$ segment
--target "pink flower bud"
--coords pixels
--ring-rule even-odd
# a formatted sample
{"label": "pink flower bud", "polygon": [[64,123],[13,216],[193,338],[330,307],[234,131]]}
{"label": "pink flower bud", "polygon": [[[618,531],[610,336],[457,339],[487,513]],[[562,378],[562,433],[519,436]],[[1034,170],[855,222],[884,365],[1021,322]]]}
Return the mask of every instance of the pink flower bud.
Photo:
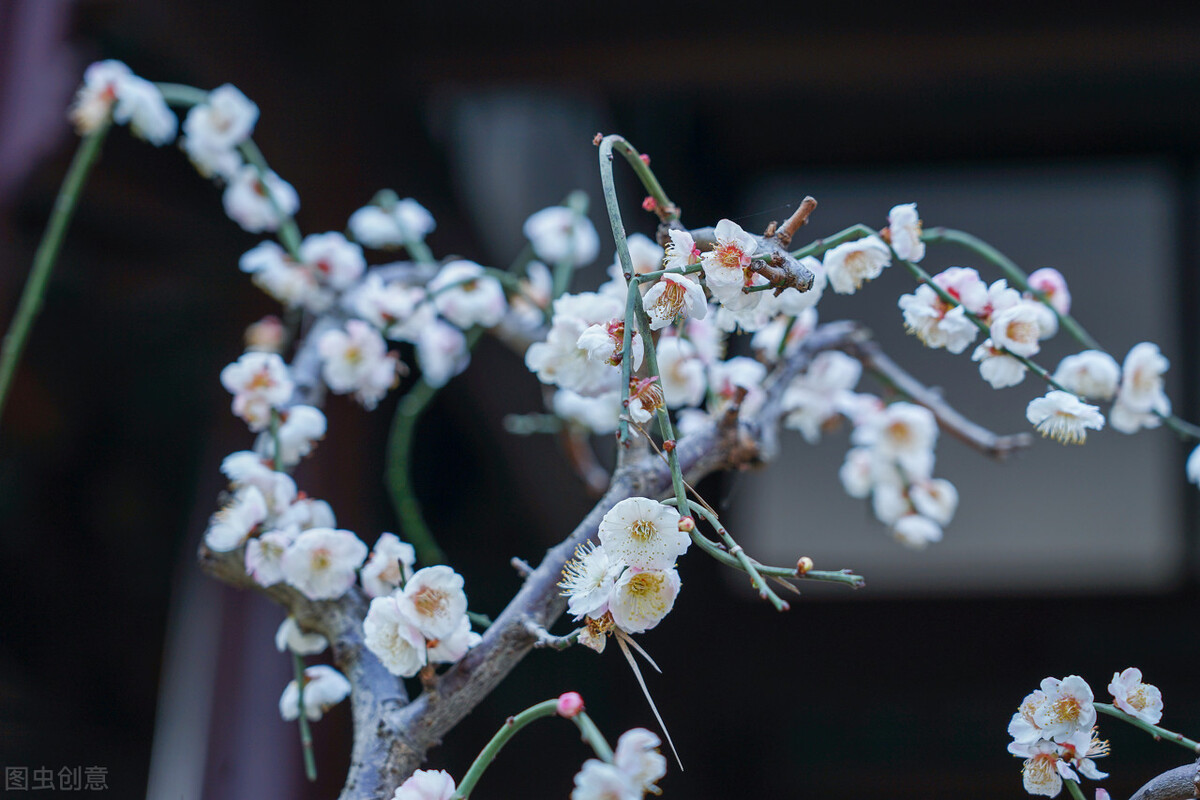
{"label": "pink flower bud", "polygon": [[580,694],[576,692],[567,692],[559,696],[557,701],[556,712],[559,716],[569,719],[573,718],[579,714],[584,708],[584,702]]}
{"label": "pink flower bud", "polygon": [[678,523],[678,529],[683,532],[690,533],[695,530],[695,520],[690,516],[681,516]]}
{"label": "pink flower bud", "polygon": [[650,163],[650,158],[648,154],[640,154],[639,156],[640,160],[642,160],[644,164],[649,165]]}
{"label": "pink flower bud", "polygon": [[642,206],[643,210],[648,211],[654,211],[657,207],[657,203],[654,197],[648,195],[643,199]]}

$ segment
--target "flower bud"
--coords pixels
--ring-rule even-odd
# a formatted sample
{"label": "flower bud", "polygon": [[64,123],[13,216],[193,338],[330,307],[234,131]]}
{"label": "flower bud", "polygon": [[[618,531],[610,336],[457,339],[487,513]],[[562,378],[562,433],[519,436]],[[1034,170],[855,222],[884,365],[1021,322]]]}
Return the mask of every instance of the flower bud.
{"label": "flower bud", "polygon": [[681,516],[678,523],[679,530],[686,533],[690,533],[695,530],[695,520],[690,516]]}
{"label": "flower bud", "polygon": [[285,328],[278,317],[269,315],[250,325],[245,332],[245,342],[247,350],[265,352],[278,353],[282,351],[286,334]]}
{"label": "flower bud", "polygon": [[814,566],[814,562],[810,557],[804,556],[799,559],[797,563],[797,573],[802,576],[808,573]]}
{"label": "flower bud", "polygon": [[557,698],[556,713],[560,716],[569,719],[576,717],[584,708],[584,702],[580,694],[576,692],[566,692]]}

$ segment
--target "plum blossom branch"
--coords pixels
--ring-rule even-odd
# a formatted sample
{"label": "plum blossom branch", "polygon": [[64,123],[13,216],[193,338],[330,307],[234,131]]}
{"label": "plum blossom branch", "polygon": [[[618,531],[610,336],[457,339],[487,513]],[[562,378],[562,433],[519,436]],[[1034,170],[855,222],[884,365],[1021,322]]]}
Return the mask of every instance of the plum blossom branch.
{"label": "plum blossom branch", "polygon": [[1130,800],[1187,800],[1200,796],[1200,762],[1184,765],[1160,774],[1145,784],[1132,796]]}
{"label": "plum blossom branch", "polygon": [[1190,739],[1184,736],[1138,718],[1110,704],[1096,702],[1094,706],[1097,711],[1121,720],[1150,733],[1157,740],[1161,739],[1175,743],[1196,753],[1200,753],[1200,743]]}
{"label": "plum blossom branch", "polygon": [[861,362],[865,368],[890,387],[931,411],[942,429],[969,446],[993,458],[1004,459],[1013,452],[1031,446],[1034,437],[1027,433],[1000,436],[971,421],[943,400],[939,394],[925,386],[885,354],[877,342],[868,338],[864,329],[861,336],[850,337],[841,349]]}

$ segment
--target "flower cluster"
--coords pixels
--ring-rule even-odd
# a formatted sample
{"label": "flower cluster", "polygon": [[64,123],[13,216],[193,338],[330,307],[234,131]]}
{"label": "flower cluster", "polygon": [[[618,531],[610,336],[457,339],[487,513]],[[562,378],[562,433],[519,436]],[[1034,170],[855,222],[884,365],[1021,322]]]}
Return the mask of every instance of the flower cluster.
{"label": "flower cluster", "polygon": [[650,731],[640,728],[634,728],[621,735],[614,751],[612,763],[589,758],[574,779],[574,788],[570,796],[571,800],[641,800],[647,792],[657,795],[661,793],[655,783],[666,774],[666,759],[656,750],[661,743],[659,737]]}
{"label": "flower cluster", "polygon": [[[971,360],[978,362],[981,376],[996,389],[1021,384],[1028,370],[1027,360],[1040,351],[1040,342],[1057,334],[1060,318],[1070,313],[1071,297],[1065,278],[1054,268],[1042,268],[1028,276],[1029,291],[1022,293],[1011,287],[1004,278],[987,285],[973,268],[950,267],[899,300],[906,328],[930,348],[943,348],[959,354],[974,342],[981,327],[988,331],[988,338],[974,349]],[[1126,433],[1159,426],[1172,409],[1163,387],[1163,376],[1169,364],[1153,343],[1141,342],[1130,350],[1121,368],[1109,354],[1092,348],[1064,358],[1053,373],[1054,389],[1030,402],[1025,415],[1040,433],[1066,443],[1084,443],[1088,430],[1102,430],[1106,420],[1099,407],[1084,401],[1112,402],[1108,419],[1114,429]]]}
{"label": "flower cluster", "polygon": [[[1097,715],[1093,693],[1086,681],[1078,676],[1069,676],[1063,679],[1047,678],[1042,681],[1039,689],[1028,695],[1010,721],[1008,732],[1013,739],[1008,748],[1009,752],[1025,759],[1022,770],[1025,789],[1031,794],[1055,797],[1062,789],[1064,780],[1080,782],[1079,773],[1094,780],[1104,779],[1108,774],[1099,771],[1092,759],[1108,755],[1108,743],[1097,739],[1095,726]],[[1155,724],[1161,719],[1162,706],[1161,695],[1156,687],[1142,682],[1142,674],[1136,667],[1114,674],[1108,688],[1116,707],[1144,723]]]}
{"label": "flower cluster", "polygon": [[690,536],[681,529],[681,517],[674,508],[648,498],[634,497],[619,502],[603,517],[598,530],[599,546],[589,541],[577,548],[575,557],[565,566],[560,586],[568,600],[568,610],[577,621],[586,621],[579,637],[579,642],[601,653],[604,649],[607,635],[615,629],[628,633],[640,633],[655,627],[671,610],[681,585],[674,561],[690,546]]}
{"label": "flower cluster", "polygon": [[[412,677],[428,664],[456,662],[480,641],[480,636],[471,631],[463,578],[448,566],[438,565],[418,570],[389,594],[377,596],[372,600],[363,625],[366,646],[393,675]],[[403,565],[404,554],[397,556]],[[394,549],[394,542],[384,545]]]}
{"label": "flower cluster", "polygon": [[80,135],[94,133],[109,116],[116,124],[128,124],[134,134],[157,146],[171,142],[176,136],[178,121],[167,105],[160,90],[152,83],[134,74],[124,63],[112,59],[91,64],[85,72],[83,85],[79,89],[68,115]]}

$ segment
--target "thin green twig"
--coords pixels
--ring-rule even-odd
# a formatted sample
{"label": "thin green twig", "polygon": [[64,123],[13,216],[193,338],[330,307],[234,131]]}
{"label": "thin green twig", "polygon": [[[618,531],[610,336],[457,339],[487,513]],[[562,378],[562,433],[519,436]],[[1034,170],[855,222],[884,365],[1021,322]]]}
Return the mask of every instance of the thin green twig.
{"label": "thin green twig", "polygon": [[1159,726],[1144,721],[1110,704],[1095,702],[1094,706],[1097,711],[1124,721],[1153,735],[1156,740],[1161,739],[1173,742],[1195,753],[1200,753],[1200,743],[1175,732],[1170,731]]}
{"label": "thin green twig", "polygon": [[317,773],[311,731],[307,717],[304,702],[305,686],[308,680],[306,676],[303,657],[293,651],[292,655],[295,678],[298,689],[297,701],[298,705],[298,720],[306,777],[311,783],[317,779]]}
{"label": "thin green twig", "polygon": [[87,177],[99,156],[105,138],[111,126],[111,116],[107,116],[94,131],[84,136],[73,158],[58,194],[46,229],[34,257],[33,264],[13,319],[0,349],[0,416],[3,411],[16,370],[32,327],[42,306],[51,275],[72,217]]}

